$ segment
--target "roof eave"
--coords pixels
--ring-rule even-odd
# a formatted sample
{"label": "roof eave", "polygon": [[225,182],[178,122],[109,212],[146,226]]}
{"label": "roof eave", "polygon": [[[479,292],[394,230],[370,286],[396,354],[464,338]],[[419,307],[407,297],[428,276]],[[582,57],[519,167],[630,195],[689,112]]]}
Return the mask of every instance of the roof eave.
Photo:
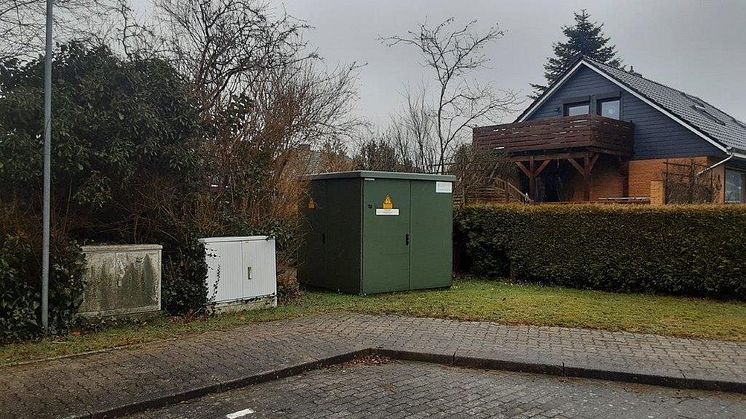
{"label": "roof eave", "polygon": [[553,83],[549,85],[545,91],[525,110],[518,116],[514,122],[523,122],[531,115],[557,90],[573,75],[584,61],[582,57],[576,60],[564,74]]}
{"label": "roof eave", "polygon": [[529,117],[557,90],[583,65],[615,84],[642,101],[657,110],[706,141],[724,153],[731,154],[726,146],[690,124],[686,121],[639,92],[622,81],[611,75],[599,67],[595,66],[593,62],[581,57],[577,61],[563,76],[554,83],[528,108],[521,114],[515,122],[523,122]]}

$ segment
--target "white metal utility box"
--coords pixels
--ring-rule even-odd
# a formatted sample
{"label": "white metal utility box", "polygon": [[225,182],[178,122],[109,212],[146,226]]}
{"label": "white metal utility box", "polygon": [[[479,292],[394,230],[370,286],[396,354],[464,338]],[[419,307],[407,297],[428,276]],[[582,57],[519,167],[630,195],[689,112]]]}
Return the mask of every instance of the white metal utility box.
{"label": "white metal utility box", "polygon": [[217,310],[226,311],[274,307],[277,305],[275,239],[267,236],[249,236],[247,237],[216,237],[199,239],[205,245],[206,261],[208,268],[207,283],[209,303],[214,303]]}

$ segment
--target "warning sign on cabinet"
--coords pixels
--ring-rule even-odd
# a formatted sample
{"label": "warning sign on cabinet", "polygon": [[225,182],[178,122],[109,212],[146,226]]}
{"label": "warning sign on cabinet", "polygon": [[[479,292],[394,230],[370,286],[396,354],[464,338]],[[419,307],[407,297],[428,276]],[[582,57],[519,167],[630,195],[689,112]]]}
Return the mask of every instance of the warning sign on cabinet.
{"label": "warning sign on cabinet", "polygon": [[399,209],[395,209],[377,208],[376,211],[376,215],[379,216],[398,216],[399,214]]}
{"label": "warning sign on cabinet", "polygon": [[384,199],[382,203],[382,208],[376,208],[376,215],[387,216],[399,216],[399,209],[393,208],[394,204],[392,199],[390,195],[387,195]]}

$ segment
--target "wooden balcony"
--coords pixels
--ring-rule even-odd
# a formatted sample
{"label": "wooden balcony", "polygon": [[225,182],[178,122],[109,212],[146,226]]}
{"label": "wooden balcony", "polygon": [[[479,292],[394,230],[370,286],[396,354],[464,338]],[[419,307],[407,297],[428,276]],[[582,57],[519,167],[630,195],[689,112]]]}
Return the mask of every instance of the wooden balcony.
{"label": "wooden balcony", "polygon": [[477,149],[486,151],[497,150],[509,156],[532,155],[538,156],[561,153],[588,152],[617,155],[627,157],[631,156],[633,151],[633,124],[627,122],[595,115],[578,116],[544,119],[526,122],[479,127],[473,129],[473,144]]}
{"label": "wooden balcony", "polygon": [[528,179],[528,195],[530,199],[537,200],[537,180],[552,161],[567,161],[583,178],[583,199],[588,202],[591,197],[591,173],[601,154],[617,156],[619,162],[620,176],[627,178],[627,162],[633,153],[634,129],[631,123],[594,115],[571,116],[573,117],[550,118],[527,122],[480,127],[473,129],[473,145],[478,150],[489,153],[495,151],[497,158],[514,161],[520,170]]}

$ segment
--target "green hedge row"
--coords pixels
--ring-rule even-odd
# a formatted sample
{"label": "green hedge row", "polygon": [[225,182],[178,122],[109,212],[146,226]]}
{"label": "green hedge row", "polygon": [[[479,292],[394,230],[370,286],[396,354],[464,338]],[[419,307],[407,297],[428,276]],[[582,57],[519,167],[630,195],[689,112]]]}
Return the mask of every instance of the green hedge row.
{"label": "green hedge row", "polygon": [[460,271],[481,275],[498,276],[510,275],[518,280],[545,284],[623,292],[646,292],[746,300],[746,206],[673,206],[663,207],[596,205],[562,205],[518,206],[471,206],[456,211],[454,223],[457,267]]}

